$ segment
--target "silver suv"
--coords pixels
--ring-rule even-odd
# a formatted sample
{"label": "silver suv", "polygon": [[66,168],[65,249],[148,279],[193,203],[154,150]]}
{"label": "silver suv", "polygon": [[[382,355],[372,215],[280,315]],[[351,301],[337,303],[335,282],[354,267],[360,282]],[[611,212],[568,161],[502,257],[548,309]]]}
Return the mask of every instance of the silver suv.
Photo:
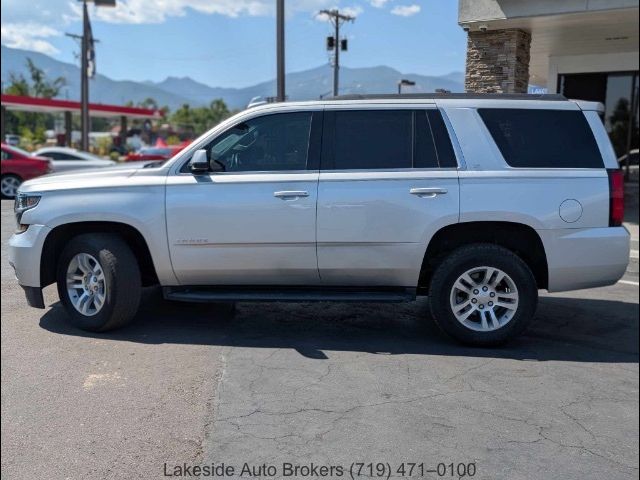
{"label": "silver suv", "polygon": [[428,294],[433,317],[443,330],[464,343],[495,346],[521,333],[534,316],[539,288],[553,292],[614,284],[624,274],[629,259],[629,235],[623,224],[623,180],[599,113],[600,104],[567,100],[557,96],[448,95],[427,97],[395,96],[348,97],[318,102],[268,104],[239,113],[197,139],[192,146],[157,168],[102,170],[46,177],[23,183],[15,204],[18,231],[10,240],[10,261],[32,307],[45,308],[41,288],[55,282],[71,322],[84,330],[103,331],[122,326],[136,316],[142,287],[159,284],[167,299],[197,302],[308,300],[409,301]]}

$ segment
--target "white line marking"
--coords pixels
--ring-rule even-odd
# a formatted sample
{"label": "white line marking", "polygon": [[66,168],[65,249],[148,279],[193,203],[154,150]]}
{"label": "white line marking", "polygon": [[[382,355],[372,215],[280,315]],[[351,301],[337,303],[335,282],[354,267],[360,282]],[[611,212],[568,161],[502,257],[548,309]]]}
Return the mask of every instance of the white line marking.
{"label": "white line marking", "polygon": [[639,282],[630,281],[626,280],[621,280],[617,283],[620,283],[630,285],[638,286],[640,285]]}
{"label": "white line marking", "polygon": [[638,259],[639,257],[639,251],[637,250],[630,250],[630,258],[634,259]]}

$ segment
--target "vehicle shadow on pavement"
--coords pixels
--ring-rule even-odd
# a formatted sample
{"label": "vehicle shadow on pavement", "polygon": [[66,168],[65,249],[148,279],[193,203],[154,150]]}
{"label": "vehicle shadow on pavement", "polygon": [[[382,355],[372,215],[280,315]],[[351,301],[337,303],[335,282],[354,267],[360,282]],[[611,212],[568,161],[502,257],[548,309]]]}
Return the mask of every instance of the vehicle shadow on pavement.
{"label": "vehicle shadow on pavement", "polygon": [[536,319],[525,335],[501,348],[476,348],[461,346],[441,333],[430,317],[427,299],[401,304],[320,303],[239,303],[235,307],[231,304],[188,304],[164,301],[158,291],[147,291],[139,313],[131,325],[113,332],[101,333],[84,332],[68,324],[64,308],[57,302],[41,317],[40,326],[52,333],[149,344],[183,344],[294,349],[306,358],[326,359],[325,351],[350,351],[392,355],[401,354],[459,356],[549,361],[638,363],[638,304],[592,299],[541,297]]}

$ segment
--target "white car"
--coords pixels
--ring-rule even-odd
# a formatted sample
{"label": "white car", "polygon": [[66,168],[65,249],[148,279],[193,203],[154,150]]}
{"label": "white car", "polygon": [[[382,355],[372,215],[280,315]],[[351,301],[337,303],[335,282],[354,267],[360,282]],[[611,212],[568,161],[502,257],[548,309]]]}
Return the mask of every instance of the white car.
{"label": "white car", "polygon": [[93,154],[68,147],[45,147],[36,151],[34,155],[51,158],[53,171],[56,173],[82,169],[107,167],[116,165],[115,161],[105,159]]}
{"label": "white car", "polygon": [[430,96],[364,96],[313,102],[274,103],[245,110],[215,127],[171,159],[152,168],[107,169],[34,179],[21,184],[15,207],[17,231],[10,241],[9,260],[31,306],[45,308],[42,288],[54,282],[72,324],[90,331],[105,331],[125,324],[137,314],[143,286],[160,284],[166,299],[193,302],[246,301],[410,301],[421,295],[429,296],[432,316],[443,330],[462,342],[475,345],[498,345],[522,333],[534,316],[539,289],[555,292],[616,284],[629,263],[630,235],[623,225],[623,178],[599,114],[600,104],[568,100],[557,96],[444,95]]}

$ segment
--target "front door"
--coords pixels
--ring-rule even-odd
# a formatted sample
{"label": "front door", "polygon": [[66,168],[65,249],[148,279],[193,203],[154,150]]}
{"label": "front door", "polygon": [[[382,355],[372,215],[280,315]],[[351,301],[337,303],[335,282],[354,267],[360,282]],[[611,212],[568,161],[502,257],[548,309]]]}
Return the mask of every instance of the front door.
{"label": "front door", "polygon": [[262,115],[243,122],[217,136],[207,147],[209,158],[218,164],[222,171],[199,175],[188,173],[188,169],[168,178],[166,197],[168,239],[174,271],[181,285],[311,285],[319,282],[315,239],[318,169],[313,160],[320,152],[315,152],[312,132],[319,128],[312,112],[293,112]]}

